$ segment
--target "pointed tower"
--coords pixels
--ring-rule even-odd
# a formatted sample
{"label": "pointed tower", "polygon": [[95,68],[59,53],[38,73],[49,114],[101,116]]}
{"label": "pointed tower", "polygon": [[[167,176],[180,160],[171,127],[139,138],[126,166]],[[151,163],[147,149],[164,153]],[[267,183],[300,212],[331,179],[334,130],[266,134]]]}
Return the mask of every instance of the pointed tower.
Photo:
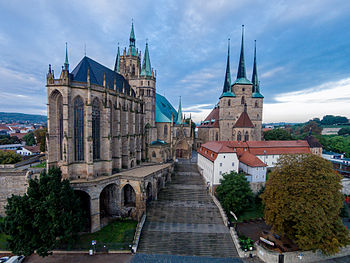
{"label": "pointed tower", "polygon": [[228,50],[227,61],[226,72],[224,80],[223,91],[221,97],[220,95],[220,99],[223,97],[235,97],[235,95],[232,91],[231,84],[230,64],[230,39],[228,39]]}
{"label": "pointed tower", "polygon": [[244,54],[244,25],[242,25],[242,33],[241,46],[240,57],[237,74],[237,78],[235,82],[235,84],[252,84],[246,77],[245,63]]}
{"label": "pointed tower", "polygon": [[142,63],[141,74],[139,75],[144,76],[152,76],[152,71],[150,59],[148,48],[148,44],[146,41],[146,46],[143,61]]}
{"label": "pointed tower", "polygon": [[181,105],[181,97],[180,95],[178,110],[177,119],[176,124],[179,124],[177,125],[183,124],[182,108]]}
{"label": "pointed tower", "polygon": [[256,53],[256,41],[255,39],[254,56],[253,72],[252,74],[253,92],[252,97],[255,98],[264,98],[262,94],[261,95],[260,90],[258,76],[257,70]]}
{"label": "pointed tower", "polygon": [[67,71],[69,71],[69,65],[68,58],[68,54],[67,41],[66,43],[66,53],[65,58],[64,69]]}
{"label": "pointed tower", "polygon": [[133,23],[132,21],[132,26],[129,39],[129,47],[127,55],[129,56],[132,55],[130,56],[135,56],[137,55],[136,46],[136,42]]}
{"label": "pointed tower", "polygon": [[118,45],[116,60],[115,63],[114,71],[118,73],[119,72],[120,64],[120,55],[119,42]]}

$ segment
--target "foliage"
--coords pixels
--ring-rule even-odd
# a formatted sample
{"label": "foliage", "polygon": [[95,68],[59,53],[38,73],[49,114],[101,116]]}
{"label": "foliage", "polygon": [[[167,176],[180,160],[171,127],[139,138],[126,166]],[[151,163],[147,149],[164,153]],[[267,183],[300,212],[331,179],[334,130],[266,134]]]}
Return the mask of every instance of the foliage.
{"label": "foliage", "polygon": [[45,152],[46,148],[46,140],[47,128],[42,128],[44,129],[38,129],[34,131],[34,134],[37,142],[40,143],[40,150],[41,152]]}
{"label": "foliage", "polygon": [[250,250],[250,248],[254,248],[254,241],[248,237],[244,236],[246,235],[240,234],[239,235],[239,241],[241,248],[241,249],[245,251]]}
{"label": "foliage", "polygon": [[46,168],[46,162],[43,162],[38,164],[34,166],[32,167],[34,168]]}
{"label": "foliage", "polygon": [[264,134],[263,135],[265,140],[290,140],[292,139],[291,135],[288,131],[284,129],[278,128],[279,129],[275,129],[264,132]]}
{"label": "foliage", "polygon": [[35,133],[31,132],[27,134],[23,137],[23,139],[26,143],[26,145],[31,146],[35,144],[36,144],[35,137],[34,138],[34,134]]}
{"label": "foliage", "polygon": [[323,136],[319,138],[319,140],[322,145],[324,150],[329,151],[340,153],[345,153],[345,155],[348,159],[350,156],[350,136]]}
{"label": "foliage", "polygon": [[8,199],[8,203],[5,208],[6,212],[6,216],[4,222],[5,233],[9,235],[8,243],[10,250],[15,254],[31,255],[35,250],[40,256],[47,256],[51,250],[55,248],[58,242],[71,243],[76,239],[78,233],[84,225],[84,221],[79,200],[75,195],[73,190],[70,185],[68,180],[61,180],[61,172],[59,168],[50,168],[48,173],[44,172],[40,175],[40,179],[30,179],[26,195],[20,196],[13,195]]}
{"label": "foliage", "polygon": [[345,218],[349,218],[349,214],[347,204],[348,203],[344,202],[340,212],[340,217]]}
{"label": "foliage", "polygon": [[21,161],[22,158],[21,155],[11,151],[0,151],[0,164],[14,164]]}
{"label": "foliage", "polygon": [[35,123],[46,123],[47,121],[47,117],[43,115],[34,115],[30,114],[16,113],[0,112],[0,121],[3,121],[9,123],[17,122],[24,123],[22,122]]}
{"label": "foliage", "polygon": [[4,135],[0,135],[0,145],[13,144],[17,144],[21,143],[17,136]]}
{"label": "foliage", "polygon": [[335,116],[331,115],[327,115],[322,118],[321,123],[323,125],[331,125],[336,124],[347,123],[349,122],[347,118],[342,116]]}
{"label": "foliage", "polygon": [[289,155],[281,156],[275,168],[266,184],[266,189],[262,195],[263,203],[265,206],[265,221],[272,226],[273,231],[281,235],[285,234],[289,238],[293,240],[302,250],[315,250],[319,249],[326,254],[332,254],[338,252],[340,247],[350,244],[349,232],[345,228],[340,219],[339,215],[344,199],[341,193],[341,176],[334,171],[330,162],[318,156],[310,154],[303,154],[301,155]]}
{"label": "foliage", "polygon": [[311,132],[314,134],[321,134],[322,130],[321,126],[315,121],[310,121],[307,123],[302,128],[302,133],[306,133],[304,134]]}
{"label": "foliage", "polygon": [[338,132],[338,135],[342,136],[346,135],[350,135],[350,127],[343,127],[345,128],[341,128]]}
{"label": "foliage", "polygon": [[223,179],[220,180],[220,185],[216,188],[216,192],[221,203],[227,214],[231,211],[238,215],[251,206],[254,198],[248,181],[243,173],[238,174],[235,172],[231,172],[231,173],[223,175]]}

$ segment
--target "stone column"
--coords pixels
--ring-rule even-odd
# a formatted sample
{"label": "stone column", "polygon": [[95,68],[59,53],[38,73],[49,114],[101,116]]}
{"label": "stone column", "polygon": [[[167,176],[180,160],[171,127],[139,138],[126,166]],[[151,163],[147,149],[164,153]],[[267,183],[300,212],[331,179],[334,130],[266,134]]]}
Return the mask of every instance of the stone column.
{"label": "stone column", "polygon": [[90,210],[91,220],[91,231],[92,233],[97,231],[100,230],[100,201],[99,196],[95,195],[96,196],[91,196]]}

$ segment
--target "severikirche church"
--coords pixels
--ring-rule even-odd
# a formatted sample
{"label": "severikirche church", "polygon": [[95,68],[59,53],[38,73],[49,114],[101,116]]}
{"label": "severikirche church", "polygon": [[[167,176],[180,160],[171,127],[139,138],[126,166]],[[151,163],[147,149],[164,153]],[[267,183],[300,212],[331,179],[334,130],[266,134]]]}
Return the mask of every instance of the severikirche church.
{"label": "severikirche church", "polygon": [[71,72],[69,68],[67,46],[65,62],[60,77],[56,79],[50,65],[47,77],[48,143],[48,166],[60,166],[65,178],[94,178],[100,175],[110,175],[124,169],[132,168],[143,162],[154,162],[158,163],[177,158],[190,158],[192,153],[192,146],[194,136],[190,121],[186,123],[183,116],[180,102],[177,112],[165,97],[156,93],[156,73],[151,66],[148,43],[146,43],[143,59],[141,64],[141,53],[136,47],[136,41],[133,23],[132,25],[128,48],[123,50],[121,55],[118,47],[115,64],[113,70],[102,65],[89,57],[85,56]]}
{"label": "severikirche church", "polygon": [[238,68],[237,77],[234,83],[231,82],[230,65],[230,51],[228,46],[227,65],[224,81],[223,90],[218,103],[211,112],[201,124],[198,129],[198,142],[203,143],[210,141],[258,141],[262,140],[262,126],[263,96],[260,92],[260,88],[257,71],[256,52],[256,45],[254,52],[254,60],[252,77],[251,81],[247,79],[245,67],[244,50],[244,32],[242,27],[242,35],[240,57]]}

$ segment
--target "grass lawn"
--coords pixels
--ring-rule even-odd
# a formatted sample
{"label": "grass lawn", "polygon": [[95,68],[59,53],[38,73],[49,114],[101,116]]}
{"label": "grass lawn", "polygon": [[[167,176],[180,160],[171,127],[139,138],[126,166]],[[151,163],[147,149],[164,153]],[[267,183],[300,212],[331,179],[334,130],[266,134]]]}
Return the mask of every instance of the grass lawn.
{"label": "grass lawn", "polygon": [[238,215],[238,222],[243,222],[245,220],[249,220],[253,219],[262,218],[264,217],[263,210],[262,206],[261,205],[257,206],[254,205],[254,206],[249,209],[248,209],[244,212],[242,214]]}
{"label": "grass lawn", "polygon": [[35,168],[46,168],[46,162],[44,162],[39,164],[38,164],[32,167]]}
{"label": "grass lawn", "polygon": [[103,247],[104,244],[110,249],[128,249],[130,244],[132,244],[137,224],[137,221],[129,220],[125,219],[125,220],[121,219],[113,222],[106,226],[101,229],[101,230],[94,233],[82,234],[79,238],[77,242],[74,246],[74,248],[80,248],[84,249],[87,248],[91,248],[91,241],[95,239],[97,243],[96,247]]}

